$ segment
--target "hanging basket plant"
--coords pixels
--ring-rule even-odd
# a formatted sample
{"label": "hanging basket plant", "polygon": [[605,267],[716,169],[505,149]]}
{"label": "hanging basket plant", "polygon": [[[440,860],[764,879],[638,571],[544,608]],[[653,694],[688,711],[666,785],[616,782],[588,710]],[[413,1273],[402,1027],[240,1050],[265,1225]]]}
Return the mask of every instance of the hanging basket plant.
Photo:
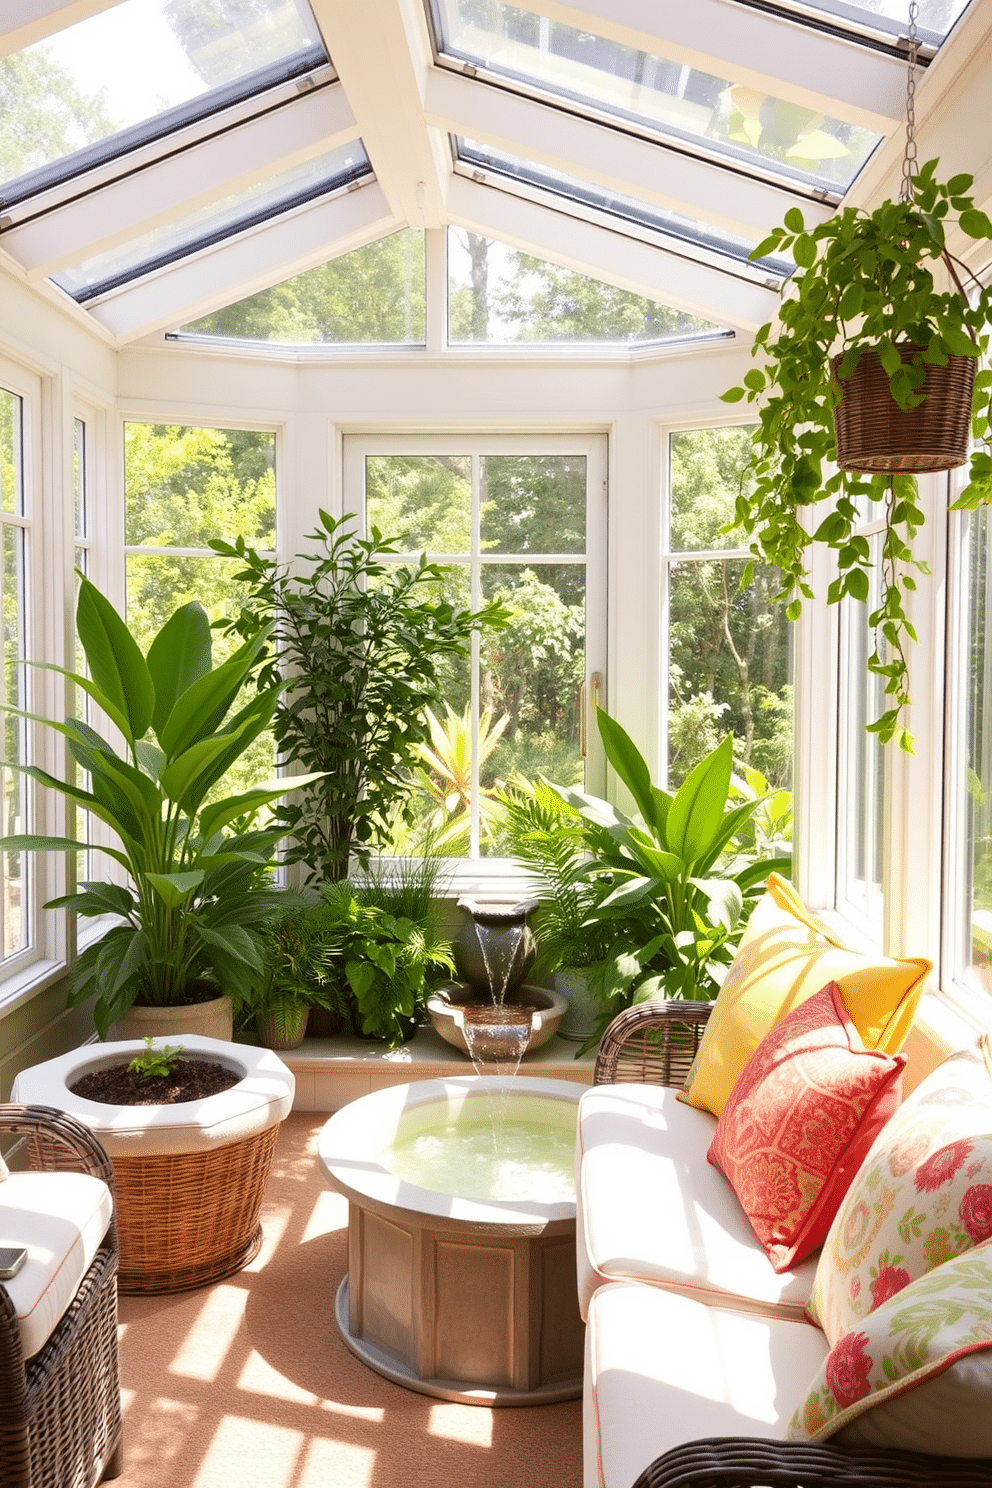
{"label": "hanging basket plant", "polygon": [[914,475],[965,463],[971,435],[970,480],[955,506],[972,508],[992,499],[990,432],[992,372],[981,364],[989,345],[992,291],[973,282],[973,295],[966,294],[968,271],[946,250],[947,228],[955,222],[967,237],[992,242],[992,220],[968,196],[973,177],[963,173],[941,183],[934,160],[917,170],[906,169],[901,199],[884,201],[871,212],[846,207],[810,231],[795,207],[751,256],[790,252],[797,268],[785,287],[777,320],[759,329],[752,350],[759,364],[722,397],[728,402],[748,400],[759,407],[752,462],[753,484],[737,501],[735,520],[749,536],[754,556],[780,569],[780,596],[793,620],[813,593],[807,573],[811,547],[819,542],[833,550],[837,569],[826,600],[869,599],[873,552],[860,527],[876,513],[884,518],[879,567],[879,601],[868,618],[876,640],[868,669],[884,677],[888,706],[870,727],[882,741],[913,747],[902,720],[909,699],[906,641],[916,640],[905,602],[925,564],[914,557],[913,542],[925,519]]}

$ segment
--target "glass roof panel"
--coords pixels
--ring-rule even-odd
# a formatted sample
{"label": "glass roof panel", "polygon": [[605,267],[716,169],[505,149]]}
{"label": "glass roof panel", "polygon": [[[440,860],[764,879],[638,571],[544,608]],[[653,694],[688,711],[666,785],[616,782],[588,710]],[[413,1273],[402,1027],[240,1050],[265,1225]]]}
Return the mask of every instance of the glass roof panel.
{"label": "glass roof panel", "polygon": [[[663,234],[674,250],[679,244],[694,247],[744,265],[756,243],[648,202],[611,191],[607,188],[462,137],[456,137],[454,143],[456,162],[471,171],[489,171],[515,183],[554,194],[580,208],[592,208],[656,235]],[[762,273],[785,278],[794,267],[790,259],[766,258],[757,261],[753,267]]]}
{"label": "glass roof panel", "polygon": [[498,0],[480,6],[468,0],[431,0],[442,55],[599,112],[618,117],[654,134],[696,146],[815,189],[846,191],[881,137],[864,128],[761,93],[756,90],[561,23]]}
{"label": "glass roof panel", "polygon": [[452,227],[448,231],[448,337],[450,344],[549,344],[570,343],[641,344],[731,334],[722,327],[579,273],[532,256],[496,241]]}
{"label": "glass roof panel", "polygon": [[110,155],[180,126],[280,78],[306,72],[327,59],[307,0],[225,0],[225,4],[204,6],[199,0],[123,0],[119,3],[0,61],[0,180],[11,185],[1,193],[5,201],[15,200]]}
{"label": "glass roof panel", "polygon": [[355,141],[205,206],[181,218],[171,220],[123,244],[52,275],[52,280],[81,303],[172,261],[206,247],[301,204],[372,173],[361,142]]}
{"label": "glass roof panel", "polygon": [[[908,28],[908,0],[804,0],[805,4],[810,8],[865,25],[870,25],[895,36],[906,35]],[[919,0],[918,32],[923,39],[934,41],[942,40],[966,8],[970,0]]]}
{"label": "glass roof panel", "polygon": [[239,301],[183,327],[181,333],[285,345],[352,344],[423,344],[426,336],[424,231],[406,228]]}

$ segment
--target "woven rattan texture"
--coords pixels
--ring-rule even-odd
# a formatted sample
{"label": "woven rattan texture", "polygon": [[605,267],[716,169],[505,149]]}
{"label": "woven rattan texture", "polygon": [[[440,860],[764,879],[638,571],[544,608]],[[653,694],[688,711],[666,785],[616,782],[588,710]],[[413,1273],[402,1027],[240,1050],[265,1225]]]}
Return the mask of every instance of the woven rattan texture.
{"label": "woven rattan texture", "polygon": [[157,1294],[183,1291],[205,1286],[237,1272],[257,1253],[261,1240],[260,1217],[263,1196],[278,1133],[278,1124],[246,1139],[203,1152],[116,1158],[114,1166],[121,1258],[119,1288],[124,1294]]}
{"label": "woven rattan texture", "polygon": [[[865,355],[849,378],[843,381],[843,397],[834,414],[838,466],[844,469],[872,473],[896,472],[919,473],[941,471],[961,465],[967,461],[973,388],[977,358],[952,355],[947,367],[928,366],[922,403],[910,410],[901,410],[891,397],[888,376],[875,354]],[[901,360],[908,363],[917,347],[900,347]],[[832,364],[836,373],[841,358],[835,357]]]}
{"label": "woven rattan texture", "polygon": [[[90,1488],[102,1478],[120,1475],[122,1433],[118,1363],[116,1278],[118,1259],[116,1227],[112,1223],[71,1305],[42,1349],[25,1363],[14,1308],[5,1288],[0,1283],[0,1488]],[[0,1142],[22,1141],[10,1164],[44,1170],[84,1171],[113,1183],[111,1164],[97,1139],[71,1117],[50,1108],[0,1105]]]}
{"label": "woven rattan texture", "polygon": [[618,1014],[609,1025],[601,1041],[594,1070],[593,1084],[644,1083],[683,1087],[713,1006],[712,1002],[673,1001],[638,1004]]}
{"label": "woven rattan texture", "polygon": [[988,1488],[992,1482],[992,1464],[983,1460],[931,1457],[893,1451],[862,1451],[851,1453],[829,1445],[732,1437],[701,1439],[671,1450],[648,1467],[638,1478],[633,1488],[836,1488],[933,1488]]}

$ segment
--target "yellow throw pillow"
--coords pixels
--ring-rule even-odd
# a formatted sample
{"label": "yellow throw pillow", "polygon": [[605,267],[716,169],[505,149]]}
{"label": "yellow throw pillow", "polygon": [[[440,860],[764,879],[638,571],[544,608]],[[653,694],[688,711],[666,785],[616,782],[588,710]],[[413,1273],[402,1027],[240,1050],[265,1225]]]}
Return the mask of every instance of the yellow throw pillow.
{"label": "yellow throw pillow", "polygon": [[832,981],[838,983],[843,1001],[866,1049],[892,1054],[900,1049],[908,1035],[932,963],[922,958],[894,959],[878,955],[863,955],[848,948],[809,913],[791,885],[773,873],[747,925],[738,951],[719,992],[680,1100],[720,1116],[733,1086],[767,1032],[788,1013]]}

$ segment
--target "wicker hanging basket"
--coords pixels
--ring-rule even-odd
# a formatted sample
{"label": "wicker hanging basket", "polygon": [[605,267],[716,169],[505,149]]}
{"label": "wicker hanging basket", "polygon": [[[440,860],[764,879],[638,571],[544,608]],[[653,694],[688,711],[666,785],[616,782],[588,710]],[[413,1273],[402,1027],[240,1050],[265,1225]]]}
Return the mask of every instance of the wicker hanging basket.
{"label": "wicker hanging basket", "polygon": [[[891,472],[924,473],[943,471],[963,464],[967,461],[976,358],[963,355],[949,356],[948,366],[927,365],[923,402],[911,410],[901,410],[892,398],[887,375],[875,353],[865,354],[851,375],[842,382],[843,397],[834,411],[837,464],[843,469],[868,473]],[[922,349],[908,343],[898,348],[903,362],[908,362]],[[836,355],[830,364],[835,378],[842,358]]]}

